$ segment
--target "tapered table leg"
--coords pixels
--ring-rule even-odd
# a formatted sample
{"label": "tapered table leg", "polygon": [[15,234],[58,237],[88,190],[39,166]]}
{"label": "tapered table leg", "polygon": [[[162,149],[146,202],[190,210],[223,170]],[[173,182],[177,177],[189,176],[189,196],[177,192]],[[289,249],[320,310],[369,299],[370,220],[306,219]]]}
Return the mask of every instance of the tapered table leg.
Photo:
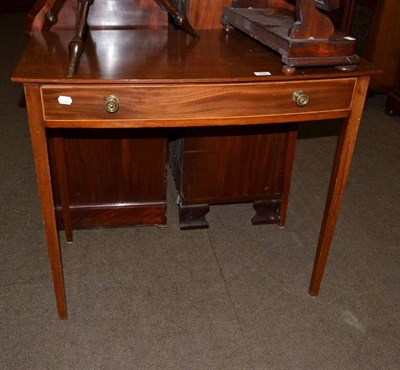
{"label": "tapered table leg", "polygon": [[53,279],[53,283],[56,299],[58,312],[60,319],[67,319],[67,312],[61,256],[56,221],[51,179],[46,133],[43,115],[41,108],[41,98],[40,87],[37,85],[25,85],[25,93],[29,118],[30,132],[35,164],[38,187],[47,242],[50,265]]}
{"label": "tapered table leg", "polygon": [[363,109],[369,81],[369,76],[358,77],[355,87],[350,117],[343,122],[342,128],[338,144],[327,200],[323,219],[320,234],[309,291],[310,296],[316,296],[318,295],[334,232],[345,187],[347,180],[358,131]]}

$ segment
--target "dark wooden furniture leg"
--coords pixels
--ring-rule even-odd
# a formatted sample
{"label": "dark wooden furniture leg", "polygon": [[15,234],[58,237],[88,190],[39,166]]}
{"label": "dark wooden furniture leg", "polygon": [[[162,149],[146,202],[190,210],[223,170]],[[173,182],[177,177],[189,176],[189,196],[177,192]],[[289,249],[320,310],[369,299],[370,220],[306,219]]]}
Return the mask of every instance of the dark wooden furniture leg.
{"label": "dark wooden furniture leg", "polygon": [[280,218],[280,214],[281,200],[279,199],[272,199],[270,200],[255,201],[253,204],[253,207],[256,212],[255,216],[252,219],[252,225],[256,225],[271,224],[278,223]]}
{"label": "dark wooden furniture leg", "polygon": [[73,242],[73,232],[71,215],[69,194],[68,185],[68,179],[66,163],[66,158],[64,140],[62,137],[55,137],[53,140],[55,153],[57,158],[56,162],[57,182],[61,200],[63,224],[66,236],[67,242]]}
{"label": "dark wooden furniture leg", "polygon": [[288,148],[286,154],[286,162],[283,182],[282,191],[282,200],[280,206],[280,215],[279,219],[278,226],[282,228],[285,227],[288,204],[289,193],[291,181],[295,151],[296,142],[298,134],[298,127],[296,124],[296,129],[288,132]]}
{"label": "dark wooden furniture leg", "polygon": [[79,5],[78,10],[73,38],[69,44],[69,53],[70,57],[67,77],[73,77],[76,73],[80,58],[85,48],[85,44],[84,37],[86,31],[87,21],[90,6],[93,4],[94,0],[78,0]]}
{"label": "dark wooden furniture leg", "polygon": [[385,113],[391,115],[400,115],[400,89],[389,91],[388,95],[385,108]]}
{"label": "dark wooden furniture leg", "polygon": [[38,187],[46,236],[51,270],[52,274],[59,318],[63,320],[67,319],[67,310],[61,256],[56,221],[49,161],[46,132],[44,122],[43,114],[41,108],[41,98],[40,87],[37,85],[25,85],[25,93],[29,118],[30,132],[35,164]]}
{"label": "dark wooden furniture leg", "polygon": [[335,228],[349,171],[363,109],[370,77],[365,76],[358,78],[354,91],[351,114],[349,118],[343,122],[330,182],[330,186],[320,233],[320,234],[309,291],[309,294],[314,297],[318,295]]}
{"label": "dark wooden furniture leg", "polygon": [[186,16],[183,12],[180,12],[170,0],[158,0],[165,8],[172,19],[175,25],[179,27],[194,38],[199,38],[198,34],[193,28],[189,22]]}
{"label": "dark wooden furniture leg", "polygon": [[292,171],[298,130],[298,126],[296,124],[294,129],[293,129],[288,132],[286,156],[285,163],[281,196],[279,200],[275,198],[268,200],[256,201],[253,203],[253,207],[256,212],[255,216],[252,219],[252,225],[259,225],[277,223],[279,227],[283,228],[285,225],[287,212],[288,202]]}
{"label": "dark wooden furniture leg", "polygon": [[184,205],[180,204],[179,207],[179,219],[180,229],[184,230],[197,229],[204,229],[210,227],[204,216],[209,212],[210,208],[208,204]]}

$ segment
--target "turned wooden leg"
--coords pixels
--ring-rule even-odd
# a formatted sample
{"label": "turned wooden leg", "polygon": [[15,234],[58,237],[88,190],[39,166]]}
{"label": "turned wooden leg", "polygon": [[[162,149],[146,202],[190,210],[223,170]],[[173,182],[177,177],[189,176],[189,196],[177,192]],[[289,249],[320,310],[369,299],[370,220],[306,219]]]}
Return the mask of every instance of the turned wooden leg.
{"label": "turned wooden leg", "polygon": [[185,14],[184,13],[179,11],[176,7],[171,1],[172,0],[158,0],[165,8],[172,19],[175,25],[179,27],[194,38],[199,38],[198,34],[193,28],[189,22]]}
{"label": "turned wooden leg", "polygon": [[49,31],[51,27],[57,23],[58,21],[58,15],[61,9],[65,2],[65,0],[56,0],[52,8],[47,12],[44,23],[43,28],[44,31]]}
{"label": "turned wooden leg", "polygon": [[252,224],[255,225],[271,224],[278,223],[280,218],[280,213],[281,199],[274,199],[270,200],[254,201],[253,206],[256,212],[255,216],[252,219]]}
{"label": "turned wooden leg", "polygon": [[209,212],[210,208],[208,204],[182,205],[179,205],[179,222],[181,230],[197,229],[201,229],[208,228],[209,225],[205,218],[206,214]]}
{"label": "turned wooden leg", "polygon": [[87,21],[90,5],[93,5],[94,0],[78,0],[79,4],[77,17],[75,26],[74,35],[72,40],[69,44],[69,54],[70,56],[68,72],[68,77],[73,77],[76,73],[80,58],[84,50],[85,46],[84,36],[86,31]]}

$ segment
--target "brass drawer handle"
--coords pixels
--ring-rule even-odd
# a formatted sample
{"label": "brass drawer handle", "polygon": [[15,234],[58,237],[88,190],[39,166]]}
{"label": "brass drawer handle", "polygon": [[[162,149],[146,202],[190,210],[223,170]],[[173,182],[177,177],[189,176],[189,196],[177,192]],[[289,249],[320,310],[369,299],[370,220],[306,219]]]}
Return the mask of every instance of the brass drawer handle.
{"label": "brass drawer handle", "polygon": [[105,97],[105,110],[110,113],[114,113],[118,111],[119,107],[119,100],[116,96],[112,95]]}
{"label": "brass drawer handle", "polygon": [[295,91],[293,94],[293,101],[298,105],[296,106],[302,107],[306,106],[309,102],[309,96],[305,93],[303,91],[299,90],[300,91]]}

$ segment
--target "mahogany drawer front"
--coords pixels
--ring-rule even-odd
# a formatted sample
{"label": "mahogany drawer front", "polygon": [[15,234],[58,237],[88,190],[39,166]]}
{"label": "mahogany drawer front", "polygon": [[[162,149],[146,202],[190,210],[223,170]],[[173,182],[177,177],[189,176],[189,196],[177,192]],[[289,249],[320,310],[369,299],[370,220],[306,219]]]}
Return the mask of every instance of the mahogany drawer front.
{"label": "mahogany drawer front", "polygon": [[[108,122],[129,121],[141,121],[145,122],[164,121],[197,120],[244,119],[248,117],[266,117],[270,116],[317,113],[339,110],[350,110],[353,92],[355,84],[355,78],[343,78],[339,79],[281,82],[222,84],[142,85],[86,85],[78,87],[71,85],[56,86],[46,85],[41,87],[42,94],[44,117],[46,121],[104,121]],[[115,113],[108,113],[105,108],[105,99],[110,96],[114,96],[118,98],[119,108]],[[305,106],[299,107],[292,98],[295,91],[302,91],[309,96],[309,103]],[[71,104],[59,103],[60,97]]]}

